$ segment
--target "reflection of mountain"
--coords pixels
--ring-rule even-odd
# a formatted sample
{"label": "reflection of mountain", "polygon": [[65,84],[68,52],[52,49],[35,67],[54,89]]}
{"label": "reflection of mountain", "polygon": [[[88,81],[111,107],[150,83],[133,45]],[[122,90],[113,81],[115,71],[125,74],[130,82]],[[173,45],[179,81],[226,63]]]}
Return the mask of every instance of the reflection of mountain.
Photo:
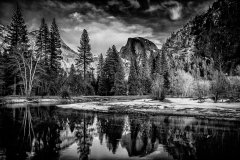
{"label": "reflection of mountain", "polygon": [[62,129],[60,131],[60,142],[61,140],[60,148],[63,149],[68,147],[73,144],[76,141],[75,138],[76,140],[75,135],[75,129],[72,131],[68,122],[66,122]]}
{"label": "reflection of mountain", "polygon": [[126,134],[122,136],[121,143],[122,147],[126,148],[130,157],[135,156],[140,156],[142,157],[147,155],[157,150],[158,144],[154,138],[155,137],[150,137],[150,132],[151,126],[150,121],[146,121],[141,123],[136,122],[135,120],[131,119],[130,122],[131,120],[130,126],[131,124],[131,133]]}

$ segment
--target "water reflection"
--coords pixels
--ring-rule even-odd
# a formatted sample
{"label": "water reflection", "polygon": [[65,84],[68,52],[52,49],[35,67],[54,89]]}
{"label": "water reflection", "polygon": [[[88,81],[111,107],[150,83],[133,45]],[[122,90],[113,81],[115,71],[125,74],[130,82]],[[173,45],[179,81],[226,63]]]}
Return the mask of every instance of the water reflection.
{"label": "water reflection", "polygon": [[44,106],[38,107],[26,106],[18,108],[0,108],[0,159],[34,159],[32,160],[49,159],[53,160],[62,159],[79,159],[83,160],[90,159],[181,159],[239,159],[240,155],[239,151],[240,147],[240,123],[231,121],[210,120],[204,119],[198,119],[187,117],[159,116],[148,116],[120,115],[86,112],[70,109],[62,109],[55,106]]}

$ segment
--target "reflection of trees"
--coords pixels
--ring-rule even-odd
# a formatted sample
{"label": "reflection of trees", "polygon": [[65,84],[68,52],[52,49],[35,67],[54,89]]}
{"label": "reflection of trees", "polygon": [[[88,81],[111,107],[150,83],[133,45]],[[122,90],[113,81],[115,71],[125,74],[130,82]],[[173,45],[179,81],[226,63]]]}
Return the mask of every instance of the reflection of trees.
{"label": "reflection of trees", "polygon": [[37,125],[35,129],[36,131],[36,137],[33,142],[33,150],[35,153],[34,159],[43,159],[47,157],[45,156],[51,157],[51,159],[58,159],[59,157],[60,143],[61,143],[60,138],[60,128],[55,122],[47,121],[46,122],[42,122]]}
{"label": "reflection of trees", "polygon": [[26,159],[26,157],[30,156],[34,159],[42,159],[46,158],[51,159],[59,159],[60,141],[60,136],[59,134],[60,130],[60,126],[63,126],[58,122],[62,119],[56,114],[56,106],[50,107],[32,107],[29,105],[25,106],[27,107],[11,109],[7,108],[1,109],[0,111],[3,116],[0,117],[0,121],[4,121],[3,122],[0,127],[1,129],[1,141],[4,141],[0,143],[6,148],[7,159]]}
{"label": "reflection of trees", "polygon": [[131,133],[123,135],[121,141],[122,147],[126,148],[128,152],[129,156],[145,156],[152,153],[156,151],[158,145],[163,144],[166,151],[175,159],[232,159],[228,157],[234,156],[240,156],[240,152],[236,150],[240,148],[239,128],[240,124],[239,122],[220,122],[216,120],[204,120],[192,118],[180,117],[168,117],[164,116],[152,117],[143,117],[129,116],[129,118],[131,129]]}
{"label": "reflection of trees", "polygon": [[121,139],[123,131],[124,123],[124,116],[111,115],[107,115],[103,114],[104,115],[98,115],[98,130],[100,142],[102,142],[104,134],[106,138],[106,143],[109,150],[110,152],[111,150],[113,154],[115,154],[119,144],[119,140]]}
{"label": "reflection of trees", "polygon": [[[240,156],[239,147],[240,149],[240,122],[200,119],[182,117],[156,116],[152,117],[128,115],[130,116],[104,114],[100,113],[96,114],[68,109],[60,109],[56,107],[29,107],[23,108],[9,109],[5,108],[0,110],[0,148],[6,148],[7,159],[26,159],[28,153],[34,153],[33,159],[59,159],[59,150],[68,146],[75,142],[78,142],[78,147],[79,159],[88,159],[94,136],[99,136],[100,143],[106,138],[106,145],[112,153],[116,153],[120,141],[122,147],[128,151],[129,156],[159,156],[160,152],[154,152],[164,145],[163,152],[167,152],[175,159],[233,159]],[[94,127],[96,123],[95,115],[97,115],[97,135]]]}
{"label": "reflection of trees", "polygon": [[91,125],[93,125],[94,117],[93,118],[92,114],[83,113],[81,116],[82,116],[81,121],[82,119],[82,122],[76,125],[76,136],[78,143],[78,153],[80,154],[79,157],[80,160],[87,160],[90,153],[90,148],[92,144],[93,138],[93,129],[88,127]]}
{"label": "reflection of trees", "polygon": [[[19,145],[18,140],[18,135],[19,131],[21,128],[21,123],[18,123],[18,120],[20,115],[19,110],[15,109],[11,110],[13,109],[3,108],[5,109],[0,109],[1,114],[0,118],[1,124],[0,130],[1,140],[1,148],[5,148],[6,150],[6,155],[8,158],[9,159],[24,159],[26,158],[26,154],[22,154],[22,153],[26,153],[24,152],[20,153],[18,145]],[[17,155],[18,153],[18,157]]]}

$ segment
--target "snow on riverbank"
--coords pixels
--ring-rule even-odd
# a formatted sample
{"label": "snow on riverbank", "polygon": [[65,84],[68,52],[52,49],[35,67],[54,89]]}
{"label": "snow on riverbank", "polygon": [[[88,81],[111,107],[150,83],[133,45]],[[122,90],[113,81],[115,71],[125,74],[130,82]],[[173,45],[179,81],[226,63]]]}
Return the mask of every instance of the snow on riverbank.
{"label": "snow on riverbank", "polygon": [[223,102],[215,103],[211,100],[210,99],[206,99],[204,103],[199,103],[198,100],[193,100],[189,98],[169,98],[162,102],[154,100],[148,99],[141,99],[129,101],[117,101],[111,102],[113,101],[101,102],[88,102],[72,104],[60,105],[57,106],[65,108],[68,107],[76,109],[89,109],[87,110],[96,109],[100,109],[107,110],[109,107],[114,106],[148,106],[149,108],[153,107],[157,107],[161,108],[168,107],[177,109],[190,108],[211,108],[240,109],[240,103],[229,103]]}
{"label": "snow on riverbank", "polygon": [[214,103],[211,99],[207,99],[202,103],[198,103],[198,100],[193,100],[189,98],[167,98],[164,102],[156,101],[149,99],[145,99],[117,101],[95,102],[87,102],[74,104],[58,105],[58,107],[66,108],[70,108],[84,110],[90,110],[103,112],[128,113],[136,112],[141,113],[161,114],[178,115],[198,116],[211,117],[217,117],[232,118],[240,120],[240,103],[228,103],[224,102]]}

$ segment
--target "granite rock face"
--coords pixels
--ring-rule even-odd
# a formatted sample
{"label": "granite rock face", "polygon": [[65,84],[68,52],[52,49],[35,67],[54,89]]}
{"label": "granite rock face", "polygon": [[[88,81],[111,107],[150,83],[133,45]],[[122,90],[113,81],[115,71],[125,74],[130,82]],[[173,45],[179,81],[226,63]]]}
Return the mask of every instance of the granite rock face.
{"label": "granite rock face", "polygon": [[130,70],[130,66],[131,58],[137,59],[136,60],[138,65],[140,66],[141,65],[141,61],[144,51],[146,54],[148,59],[148,61],[151,53],[152,52],[154,56],[157,56],[157,54],[159,50],[155,44],[147,39],[140,37],[136,37],[134,38],[128,38],[128,40],[125,46],[122,47],[119,54],[122,59],[123,64],[124,66],[125,78],[127,81],[129,74]]}
{"label": "granite rock face", "polygon": [[150,52],[157,53],[158,49],[156,45],[152,42],[144,38],[138,37],[134,37],[136,38],[128,38],[128,40],[125,46],[122,47],[120,51],[121,58],[123,58],[129,61],[130,61],[132,57],[135,58],[141,58],[143,52],[146,52],[148,57],[150,56]]}

